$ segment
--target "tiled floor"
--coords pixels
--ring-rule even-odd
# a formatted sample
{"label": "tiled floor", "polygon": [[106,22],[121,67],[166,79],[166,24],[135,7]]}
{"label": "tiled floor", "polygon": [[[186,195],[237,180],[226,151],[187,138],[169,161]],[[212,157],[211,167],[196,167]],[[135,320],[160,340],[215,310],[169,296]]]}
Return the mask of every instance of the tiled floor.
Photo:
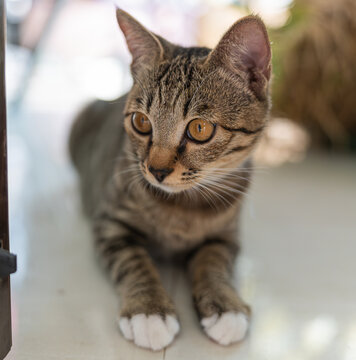
{"label": "tiled floor", "polygon": [[65,156],[65,137],[67,127],[54,127],[56,118],[22,116],[21,121],[10,123],[10,191],[12,251],[18,254],[18,271],[12,278],[12,290],[14,345],[6,360],[62,360],[213,359],[269,360],[356,360],[356,158],[311,156],[304,163],[273,169],[258,170],[243,216],[243,252],[236,270],[238,285],[245,299],[252,304],[254,315],[249,337],[243,344],[223,348],[209,341],[200,331],[183,274],[175,269],[164,269],[164,280],[178,307],[182,329],[174,344],[165,351],[154,353],[139,349],[124,340],[118,331],[115,320],[118,307],[117,298],[94,260],[88,226],[79,209],[75,176]]}

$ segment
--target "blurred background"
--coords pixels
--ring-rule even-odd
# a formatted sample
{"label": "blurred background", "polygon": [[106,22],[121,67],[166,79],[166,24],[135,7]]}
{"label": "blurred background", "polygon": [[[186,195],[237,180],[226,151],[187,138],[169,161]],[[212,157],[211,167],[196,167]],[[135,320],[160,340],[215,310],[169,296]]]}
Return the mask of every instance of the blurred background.
{"label": "blurred background", "polygon": [[[122,0],[115,3],[135,16],[151,30],[164,36],[173,42],[187,46],[195,44],[213,47],[228,27],[240,17],[252,12],[260,14],[269,28],[273,51],[273,119],[271,128],[266,137],[272,148],[277,147],[272,154],[258,154],[262,161],[275,164],[301,159],[308,148],[337,152],[351,152],[356,150],[356,109],[353,102],[356,97],[356,70],[354,64],[356,53],[356,2],[352,0],[196,0],[172,0],[166,1]],[[56,115],[65,117],[86,100],[93,98],[112,100],[124,93],[130,88],[131,80],[127,70],[130,58],[122,36],[116,25],[113,9],[114,1],[60,0],[7,0],[8,36],[7,69],[8,100],[10,113],[22,108],[31,109],[42,115],[54,112],[52,107],[56,105]]]}
{"label": "blurred background", "polygon": [[[260,15],[268,27],[273,50],[272,109],[270,122],[256,152],[256,179],[247,202],[243,223],[244,253],[241,263],[241,286],[243,294],[255,309],[256,319],[250,342],[245,350],[246,359],[300,360],[319,359],[356,360],[356,285],[354,280],[356,239],[356,0],[350,0],[5,0],[7,15],[6,85],[7,89],[11,249],[18,254],[19,271],[13,276],[14,350],[7,359],[50,359],[65,358],[72,359],[91,354],[90,359],[117,358],[105,347],[116,349],[108,333],[115,332],[106,322],[110,315],[102,312],[115,307],[115,298],[103,285],[91,257],[88,225],[81,217],[75,177],[67,156],[67,138],[74,115],[84,104],[95,98],[113,100],[128,91],[132,82],[129,72],[130,57],[115,18],[114,3],[130,13],[151,30],[178,44],[214,47],[224,32],[239,18],[252,12]],[[234,358],[234,352],[220,352],[204,343],[210,358]],[[88,272],[101,292],[92,298],[93,288],[87,277]],[[96,323],[107,329],[107,342],[100,336]],[[188,358],[178,340],[179,358]],[[130,348],[124,348],[133,359],[139,356]],[[191,348],[189,340],[182,335],[186,350]],[[105,345],[94,347],[98,335]],[[33,314],[41,320],[34,325],[31,321]],[[80,318],[84,305],[87,319]],[[68,345],[63,355],[62,341]],[[57,327],[49,321],[52,316],[56,321]],[[128,345],[120,342],[120,349]],[[101,301],[107,305],[103,311]]]}

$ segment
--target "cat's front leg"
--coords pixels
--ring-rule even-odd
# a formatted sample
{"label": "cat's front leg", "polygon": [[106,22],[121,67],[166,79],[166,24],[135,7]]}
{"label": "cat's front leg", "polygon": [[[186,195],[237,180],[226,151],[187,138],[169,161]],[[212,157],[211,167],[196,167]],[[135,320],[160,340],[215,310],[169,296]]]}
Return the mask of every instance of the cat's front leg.
{"label": "cat's front leg", "polygon": [[209,337],[221,345],[228,345],[235,342],[241,341],[247,333],[250,313],[250,309],[239,297],[231,283],[231,273],[238,248],[234,242],[223,239],[216,238],[207,241],[194,253],[189,262],[188,269],[192,287],[194,304],[196,308],[200,322],[204,330]]}
{"label": "cat's front leg", "polygon": [[144,247],[137,242],[140,234],[123,221],[105,216],[101,216],[95,224],[96,246],[103,263],[110,275],[112,281],[119,291],[121,307],[119,319],[119,325],[122,333],[126,339],[134,341],[136,345],[158,351],[169,345],[179,331],[179,324],[173,303],[163,287],[159,274],[150,256]]}

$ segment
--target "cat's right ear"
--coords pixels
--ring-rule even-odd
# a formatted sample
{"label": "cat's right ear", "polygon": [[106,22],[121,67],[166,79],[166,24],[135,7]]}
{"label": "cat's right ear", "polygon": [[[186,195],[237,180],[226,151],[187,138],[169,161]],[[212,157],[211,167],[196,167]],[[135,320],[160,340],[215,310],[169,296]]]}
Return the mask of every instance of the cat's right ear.
{"label": "cat's right ear", "polygon": [[148,30],[128,13],[118,8],[117,7],[116,14],[118,23],[124,35],[130,52],[132,56],[131,70],[135,72],[140,68],[149,67],[156,62],[163,59],[164,53],[164,44],[162,44],[162,40]]}
{"label": "cat's right ear", "polygon": [[268,85],[271,74],[271,51],[270,44],[266,28],[262,20],[257,16],[246,16],[235,23],[225,34],[208,58],[208,63],[214,67],[222,67],[230,72],[242,75],[249,82],[249,86],[258,98],[264,98]]}

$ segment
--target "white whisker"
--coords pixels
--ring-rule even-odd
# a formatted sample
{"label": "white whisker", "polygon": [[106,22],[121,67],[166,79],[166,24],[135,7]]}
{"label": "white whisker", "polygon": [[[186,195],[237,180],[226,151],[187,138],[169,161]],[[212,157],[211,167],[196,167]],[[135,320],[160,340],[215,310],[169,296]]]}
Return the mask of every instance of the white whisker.
{"label": "white whisker", "polygon": [[215,187],[227,195],[231,197],[233,197],[231,193],[231,192],[237,194],[242,195],[246,195],[246,193],[237,189],[232,188],[232,187],[224,185],[214,181],[206,179],[205,178],[202,182],[207,185],[212,185],[210,186]]}
{"label": "white whisker", "polygon": [[[203,179],[204,182],[204,179],[212,181],[217,184],[230,186],[233,187],[237,187],[241,189],[245,189],[247,187],[241,184],[236,181],[233,181],[233,179],[230,179],[226,177],[218,177],[210,175],[206,175]],[[242,180],[238,178],[237,180]]]}
{"label": "white whisker", "polygon": [[200,186],[213,195],[218,197],[222,203],[228,203],[226,204],[232,206],[231,202],[230,202],[222,195],[205,185],[206,184],[199,183],[199,187]]}
{"label": "white whisker", "polygon": [[217,211],[218,211],[218,209],[214,202],[214,200],[211,196],[209,192],[208,193],[204,193],[204,189],[206,188],[199,183],[196,183],[196,187],[192,188],[195,190],[207,201],[209,205]]}

